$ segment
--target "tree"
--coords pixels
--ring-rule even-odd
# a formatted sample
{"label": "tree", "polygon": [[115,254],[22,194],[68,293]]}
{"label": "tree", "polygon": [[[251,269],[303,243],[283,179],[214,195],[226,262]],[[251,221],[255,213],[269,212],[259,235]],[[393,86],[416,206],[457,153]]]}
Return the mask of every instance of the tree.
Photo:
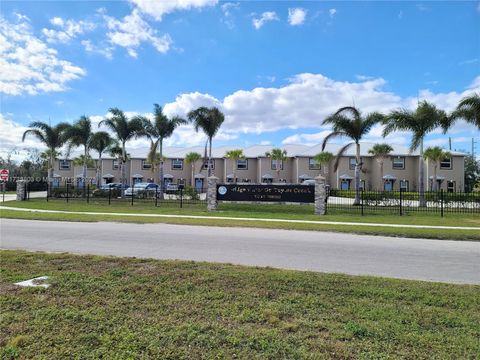
{"label": "tree", "polygon": [[236,170],[238,160],[242,160],[246,158],[245,157],[243,153],[243,150],[239,149],[235,149],[235,150],[226,151],[225,158],[229,159],[233,161],[232,171],[233,177],[233,182],[237,183],[236,182],[236,174],[235,170]]}
{"label": "tree", "polygon": [[381,179],[383,182],[384,170],[384,164],[385,160],[389,157],[389,155],[393,150],[393,148],[388,144],[385,143],[381,144],[376,144],[370,149],[369,149],[368,153],[373,155],[376,159],[380,166]]}
{"label": "tree", "polygon": [[266,157],[271,159],[271,160],[275,165],[275,170],[277,174],[277,178],[279,182],[280,179],[280,172],[283,167],[284,163],[288,159],[286,150],[283,150],[279,148],[275,148],[270,151],[271,152],[266,152],[265,155]]}
{"label": "tree", "polygon": [[[163,145],[163,141],[171,136],[176,128],[181,125],[187,124],[186,120],[178,116],[168,117],[163,113],[162,107],[157,104],[154,104],[154,117],[152,122],[147,117],[139,116],[135,117],[135,119],[143,122],[145,127],[144,131],[146,136],[150,138],[151,142],[151,145],[149,153],[147,157],[148,161],[152,164],[152,168],[154,168],[156,163],[159,162],[159,176],[160,188],[164,191],[164,168]],[[163,198],[163,191],[161,191],[158,197]],[[157,154],[157,149],[158,151],[158,157]]]}
{"label": "tree", "polygon": [[428,162],[433,161],[433,169],[432,190],[434,191],[438,191],[437,172],[439,166],[441,161],[445,159],[450,158],[451,156],[450,152],[446,152],[441,148],[437,146],[433,147],[430,147],[425,150],[423,155],[424,159],[428,160]]}
{"label": "tree", "polygon": [[49,196],[52,187],[53,177],[53,171],[55,160],[55,155],[59,153],[56,151],[63,146],[65,142],[64,132],[70,125],[66,123],[60,123],[52,127],[45,123],[36,121],[38,122],[33,122],[29,125],[30,129],[26,130],[23,134],[22,139],[22,143],[26,138],[28,136],[33,136],[35,137],[46,146],[49,152],[48,166],[48,170]]}
{"label": "tree", "polygon": [[185,162],[191,166],[191,185],[193,189],[195,186],[195,166],[196,162],[200,160],[202,158],[201,154],[200,154],[196,152],[190,152],[186,154],[185,158]]}
{"label": "tree", "polygon": [[193,122],[195,130],[198,132],[200,129],[206,134],[208,139],[206,145],[209,145],[208,160],[208,177],[212,176],[212,141],[214,136],[216,135],[224,121],[225,120],[224,115],[218,108],[214,107],[209,108],[205,107],[200,107],[195,110],[188,112],[188,118],[190,122]]}
{"label": "tree", "polygon": [[440,126],[444,126],[449,120],[445,111],[437,109],[435,105],[431,104],[426,101],[421,101],[414,112],[407,109],[393,110],[387,115],[383,123],[385,125],[383,133],[384,137],[395,131],[407,131],[412,132],[412,137],[410,145],[410,153],[420,148],[419,169],[419,177],[418,181],[419,187],[419,207],[426,207],[425,194],[425,183],[424,174],[425,174],[423,141],[426,135]]}
{"label": "tree", "polygon": [[89,154],[91,141],[93,136],[91,121],[87,116],[81,116],[75,123],[67,128],[64,135],[68,145],[67,153],[69,153],[71,148],[78,146],[83,146],[84,151],[83,156],[77,159],[83,159],[84,163],[82,164],[83,168],[82,172],[83,184],[83,191],[85,196],[88,161],[92,159]]}
{"label": "tree", "polygon": [[86,168],[91,168],[95,166],[95,160],[89,155],[86,157],[82,154],[72,160],[74,166],[82,166],[86,165],[88,167]]}
{"label": "tree", "polygon": [[455,121],[461,118],[470,123],[476,126],[480,129],[480,93],[475,93],[463,98],[458,105],[456,109],[452,113],[447,124],[442,126],[445,132],[452,126]]}
{"label": "tree", "polygon": [[362,166],[360,154],[360,141],[371,129],[374,125],[382,121],[385,117],[381,114],[376,112],[363,116],[357,108],[350,106],[340,108],[337,112],[323,120],[323,125],[332,125],[332,132],[326,136],[322,144],[322,151],[325,149],[327,142],[331,139],[338,137],[346,137],[352,139],[353,141],[343,146],[336,155],[334,166],[334,171],[337,171],[340,159],[345,152],[351,145],[356,145],[355,184],[355,196],[354,205],[360,205],[360,174]]}
{"label": "tree", "polygon": [[476,160],[472,155],[465,156],[465,163],[464,167],[465,171],[465,191],[470,192],[474,190],[476,184],[480,185],[480,160]]}
{"label": "tree", "polygon": [[[144,122],[139,119],[134,118],[130,119],[126,116],[124,112],[117,108],[110,108],[109,111],[112,114],[111,118],[104,119],[99,123],[99,127],[103,125],[110,129],[114,134],[118,144],[117,144],[121,151],[119,158],[120,162],[121,176],[122,190],[121,195],[125,198],[126,176],[125,164],[127,160],[126,143],[130,140],[144,135]],[[117,147],[115,150],[119,150]]]}
{"label": "tree", "polygon": [[107,132],[101,131],[97,131],[99,132],[94,133],[90,142],[90,148],[98,152],[98,160],[96,166],[96,184],[99,188],[101,184],[101,175],[103,172],[102,154],[107,151],[108,151],[110,147],[114,144],[113,140]]}
{"label": "tree", "polygon": [[313,159],[315,163],[321,166],[321,173],[323,170],[323,175],[324,175],[326,179],[326,183],[328,184],[328,174],[329,166],[330,162],[336,157],[330,152],[326,151],[322,151],[314,156]]}

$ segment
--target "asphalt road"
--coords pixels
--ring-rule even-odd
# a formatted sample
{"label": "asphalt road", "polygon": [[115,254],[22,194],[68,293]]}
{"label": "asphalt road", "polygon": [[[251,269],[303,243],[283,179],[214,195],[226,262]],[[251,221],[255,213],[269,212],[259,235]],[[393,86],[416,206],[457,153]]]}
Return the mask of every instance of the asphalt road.
{"label": "asphalt road", "polygon": [[480,284],[480,242],[434,240],[399,238],[324,232],[237,228],[230,228],[159,224],[85,223],[0,219],[0,246],[4,249],[22,249],[34,251],[61,252],[163,259],[176,259],[230,263],[324,272],[334,272],[358,275],[372,275],[399,278],[457,283]]}

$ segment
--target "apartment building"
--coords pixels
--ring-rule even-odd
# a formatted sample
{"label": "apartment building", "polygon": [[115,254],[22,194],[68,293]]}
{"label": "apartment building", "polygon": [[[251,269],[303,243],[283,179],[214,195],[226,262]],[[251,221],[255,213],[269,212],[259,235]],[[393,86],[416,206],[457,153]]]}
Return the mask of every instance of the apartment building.
{"label": "apartment building", "polygon": [[[287,160],[278,162],[267,157],[266,153],[272,150],[272,146],[264,145],[257,145],[243,148],[245,159],[236,161],[225,158],[225,153],[230,150],[242,148],[234,146],[217,147],[213,149],[211,166],[214,175],[224,182],[269,183],[301,183],[306,180],[312,179],[321,174],[326,177],[328,186],[335,189],[354,189],[355,147],[350,147],[340,160],[337,171],[333,171],[333,162],[326,166],[317,165],[312,158],[321,151],[321,145],[310,146],[304,145],[286,145],[281,148],[287,151]],[[406,147],[394,146],[394,151],[383,163],[383,175],[381,172],[379,160],[368,153],[374,143],[361,143],[361,159],[362,163],[361,186],[366,190],[397,190],[401,188],[410,191],[418,191],[418,175],[420,158],[418,153],[410,153]],[[185,162],[186,155],[190,152],[204,153],[203,147],[184,148],[172,148],[165,148],[164,177],[165,183],[191,185],[198,189],[206,188],[207,164],[203,164],[203,159],[192,165]],[[464,191],[464,154],[453,151],[450,158],[441,162],[437,172],[438,187],[448,191]],[[138,149],[131,152],[125,171],[128,184],[145,181],[159,182],[158,169],[154,169],[142,155],[147,153],[148,149]],[[76,184],[82,184],[82,166],[74,166],[70,159],[59,159],[56,164],[54,173],[57,181],[66,180]],[[119,182],[121,178],[120,167],[117,159],[104,158],[101,165],[102,183]],[[433,183],[434,164],[426,161],[425,174],[426,189],[432,189]],[[325,150],[336,154],[342,145],[328,144]],[[87,181],[95,183],[95,169],[87,169]]]}

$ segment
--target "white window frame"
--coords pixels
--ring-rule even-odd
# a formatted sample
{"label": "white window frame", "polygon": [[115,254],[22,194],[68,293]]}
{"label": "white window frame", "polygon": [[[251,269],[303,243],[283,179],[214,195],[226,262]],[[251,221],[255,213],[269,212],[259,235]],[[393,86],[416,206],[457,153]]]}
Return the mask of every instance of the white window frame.
{"label": "white window frame", "polygon": [[[405,168],[405,157],[396,156],[398,157],[392,157],[392,169],[395,170],[404,170]],[[398,166],[397,167],[395,162],[396,160],[399,161],[401,161],[401,167]]]}
{"label": "white window frame", "polygon": [[[174,170],[183,170],[183,159],[178,159],[172,159],[171,162],[171,169]],[[177,165],[179,164],[180,166]]]}
{"label": "white window frame", "polygon": [[[236,162],[236,169],[239,170],[248,170],[248,159],[238,159]],[[245,165],[239,166],[242,163]]]}
{"label": "white window frame", "polygon": [[313,158],[309,158],[308,161],[309,170],[321,170],[321,164],[317,163]]}
{"label": "white window frame", "polygon": [[[71,161],[69,160],[59,160],[59,170],[70,170],[71,168]],[[66,163],[69,166],[65,166]]]}
{"label": "white window frame", "polygon": [[[441,161],[440,162],[440,169],[445,170],[451,170],[453,168],[452,163],[452,157],[445,159]],[[448,167],[443,165],[447,163],[448,163]]]}
{"label": "white window frame", "polygon": [[142,160],[142,169],[144,170],[148,170],[152,168],[152,164],[147,162],[147,160]]}

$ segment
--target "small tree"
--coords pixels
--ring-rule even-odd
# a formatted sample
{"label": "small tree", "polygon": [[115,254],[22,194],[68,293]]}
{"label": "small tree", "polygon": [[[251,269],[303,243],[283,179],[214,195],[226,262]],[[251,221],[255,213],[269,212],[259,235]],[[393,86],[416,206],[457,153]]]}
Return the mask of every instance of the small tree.
{"label": "small tree", "polygon": [[383,182],[384,170],[384,163],[386,159],[388,159],[389,155],[393,150],[393,149],[389,144],[383,143],[385,144],[376,144],[370,149],[369,149],[368,153],[373,155],[376,159],[380,166],[380,170],[381,182]]}
{"label": "small tree", "polygon": [[185,157],[185,162],[188,164],[190,164],[191,170],[191,185],[193,189],[195,186],[195,166],[196,162],[200,160],[202,158],[201,154],[194,152],[189,152],[191,153],[187,153]]}
{"label": "small tree", "polygon": [[265,155],[268,159],[269,157],[275,165],[275,170],[277,174],[277,179],[280,180],[280,172],[284,164],[287,160],[288,159],[286,150],[283,150],[279,148],[274,148],[270,152],[266,152]]}
{"label": "small tree", "polygon": [[423,156],[428,162],[432,161],[434,169],[433,168],[432,191],[438,191],[437,170],[439,166],[441,161],[445,159],[450,158],[451,156],[450,152],[445,151],[441,148],[437,146],[431,147],[425,149]]}
{"label": "small tree", "polygon": [[233,166],[232,172],[233,176],[233,180],[236,184],[236,172],[235,172],[238,160],[242,160],[246,158],[245,157],[243,153],[243,150],[239,149],[235,149],[237,150],[231,150],[226,152],[225,157],[225,158],[229,159],[233,161]]}
{"label": "small tree", "polygon": [[321,170],[320,173],[324,175],[326,179],[326,183],[328,184],[328,180],[329,166],[330,162],[335,158],[335,155],[327,151],[322,151],[314,156],[313,159],[315,163],[321,166]]}

